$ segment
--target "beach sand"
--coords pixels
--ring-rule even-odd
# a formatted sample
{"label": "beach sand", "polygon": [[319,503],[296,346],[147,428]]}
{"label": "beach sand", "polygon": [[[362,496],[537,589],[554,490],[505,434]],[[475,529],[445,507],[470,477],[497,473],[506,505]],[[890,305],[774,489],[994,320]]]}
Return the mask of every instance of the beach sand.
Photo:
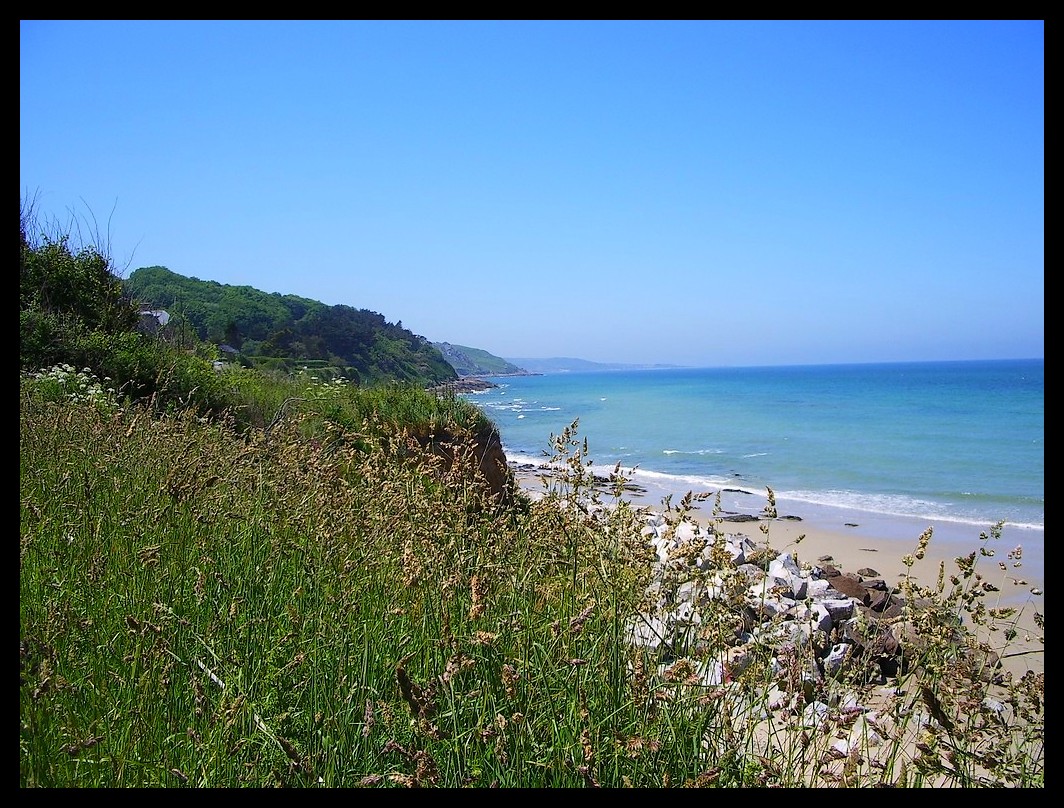
{"label": "beach sand", "polygon": [[[945,565],[945,587],[951,589],[950,575],[959,572],[955,559],[976,553],[975,571],[993,588],[982,598],[987,609],[1006,605],[1019,610],[1015,620],[1018,635],[1006,642],[1001,630],[990,635],[991,645],[1001,654],[1003,667],[1017,677],[1028,671],[1044,673],[1044,646],[1039,640],[1044,634],[1035,624],[1035,613],[1044,614],[1044,567],[1039,556],[1032,565],[1024,560],[1022,550],[1019,559],[1009,558],[1022,543],[1023,534],[1004,533],[1000,540],[981,541],[980,532],[948,524],[926,524],[894,519],[869,519],[868,515],[813,509],[804,514],[791,509],[801,506],[776,504],[780,518],[755,521],[724,521],[718,528],[726,533],[743,534],[759,545],[767,542],[772,549],[794,554],[801,563],[830,563],[841,571],[858,573],[867,568],[875,571],[887,584],[899,584],[907,574],[920,586],[936,588],[941,564]],[[520,488],[531,494],[541,494],[545,488],[540,474],[526,470],[514,474]],[[662,499],[654,493],[634,491],[623,497],[634,505],[662,512]],[[915,552],[922,532],[930,526],[933,534],[922,559],[907,568],[902,558]],[[693,516],[705,526],[714,519],[712,497],[698,504]],[[671,500],[674,507],[686,492],[677,492]],[[981,548],[994,554],[990,557],[980,554]],[[769,533],[762,532],[761,525],[767,526]]]}

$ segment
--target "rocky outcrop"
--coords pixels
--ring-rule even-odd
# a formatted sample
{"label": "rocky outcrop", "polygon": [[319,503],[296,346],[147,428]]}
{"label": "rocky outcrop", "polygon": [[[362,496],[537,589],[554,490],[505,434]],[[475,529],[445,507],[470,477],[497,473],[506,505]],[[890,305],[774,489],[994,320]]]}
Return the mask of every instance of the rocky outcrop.
{"label": "rocky outcrop", "polygon": [[[447,433],[418,436],[418,442],[445,460],[443,472],[450,473],[461,471],[485,485],[485,493],[498,504],[508,504],[512,502],[515,494],[514,476],[509,467],[498,430],[492,427],[485,427],[470,438]],[[461,464],[463,468],[458,468],[455,464]]]}
{"label": "rocky outcrop", "polygon": [[[730,680],[757,649],[771,648],[774,654],[784,655],[800,647],[817,660],[810,676],[837,676],[858,658],[878,667],[882,682],[897,674],[919,650],[920,638],[912,623],[903,619],[906,603],[900,592],[890,587],[874,569],[864,568],[856,573],[842,572],[829,563],[802,565],[792,553],[774,553],[739,532],[719,535],[686,521],[672,525],[660,514],[649,514],[643,533],[657,555],[651,591],[658,608],[631,621],[627,631],[631,643],[659,650],[664,661],[698,655],[701,623],[711,600],[728,597],[744,604],[744,618],[724,656],[703,663],[702,677],[705,684],[721,684]],[[992,653],[975,662],[989,681],[999,676],[1000,662]],[[729,557],[732,563],[721,568],[720,558]],[[917,602],[910,604],[918,610],[929,604]]]}
{"label": "rocky outcrop", "polygon": [[474,377],[462,377],[455,380],[442,383],[433,387],[429,388],[429,391],[437,394],[444,393],[451,393],[458,394],[476,392],[480,392],[498,387],[498,385],[486,379]]}
{"label": "rocky outcrop", "polygon": [[496,429],[484,429],[475,437],[474,446],[478,472],[487,485],[491,496],[501,502],[512,502],[515,490],[514,479],[509,467],[499,434]]}

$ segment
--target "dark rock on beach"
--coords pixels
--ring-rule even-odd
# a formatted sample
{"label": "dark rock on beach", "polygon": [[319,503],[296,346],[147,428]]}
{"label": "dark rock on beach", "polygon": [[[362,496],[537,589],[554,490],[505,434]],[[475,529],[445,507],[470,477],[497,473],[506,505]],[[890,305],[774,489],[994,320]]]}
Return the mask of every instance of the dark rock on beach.
{"label": "dark rock on beach", "polygon": [[428,389],[430,391],[438,394],[443,393],[461,393],[480,392],[498,387],[498,385],[486,379],[474,377],[463,377],[458,379],[442,383]]}

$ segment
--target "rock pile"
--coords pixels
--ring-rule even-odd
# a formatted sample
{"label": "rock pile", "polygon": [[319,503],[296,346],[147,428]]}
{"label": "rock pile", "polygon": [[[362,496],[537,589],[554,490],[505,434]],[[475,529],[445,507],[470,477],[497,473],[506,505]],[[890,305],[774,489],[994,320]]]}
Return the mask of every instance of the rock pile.
{"label": "rock pile", "polygon": [[[657,606],[653,613],[641,615],[628,624],[630,642],[660,651],[664,659],[697,656],[706,607],[717,598],[741,599],[743,620],[725,657],[707,662],[699,673],[705,684],[720,684],[737,676],[755,651],[769,647],[776,653],[799,649],[810,653],[814,664],[808,674],[813,677],[837,676],[851,660],[861,656],[877,662],[883,682],[897,674],[918,641],[914,625],[903,618],[905,598],[870,567],[853,572],[840,572],[826,557],[814,565],[800,564],[795,554],[775,553],[740,533],[716,534],[686,520],[672,525],[662,515],[650,513],[643,533],[657,554],[651,591]],[[1001,663],[991,654],[984,660],[987,676],[994,676]],[[713,556],[723,553],[733,563],[722,566]],[[929,604],[919,602],[912,605],[922,608]]]}

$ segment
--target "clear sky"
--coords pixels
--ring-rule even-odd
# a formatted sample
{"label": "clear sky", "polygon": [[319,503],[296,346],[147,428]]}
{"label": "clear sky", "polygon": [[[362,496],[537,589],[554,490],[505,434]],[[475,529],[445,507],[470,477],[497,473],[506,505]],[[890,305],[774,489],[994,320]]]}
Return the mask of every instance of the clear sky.
{"label": "clear sky", "polygon": [[20,201],[35,197],[38,215],[97,234],[123,276],[142,266],[163,266],[182,275],[372,310],[430,340],[477,347],[503,357],[576,357],[595,361],[721,366],[1044,357],[1044,21],[21,21],[20,26]]}

